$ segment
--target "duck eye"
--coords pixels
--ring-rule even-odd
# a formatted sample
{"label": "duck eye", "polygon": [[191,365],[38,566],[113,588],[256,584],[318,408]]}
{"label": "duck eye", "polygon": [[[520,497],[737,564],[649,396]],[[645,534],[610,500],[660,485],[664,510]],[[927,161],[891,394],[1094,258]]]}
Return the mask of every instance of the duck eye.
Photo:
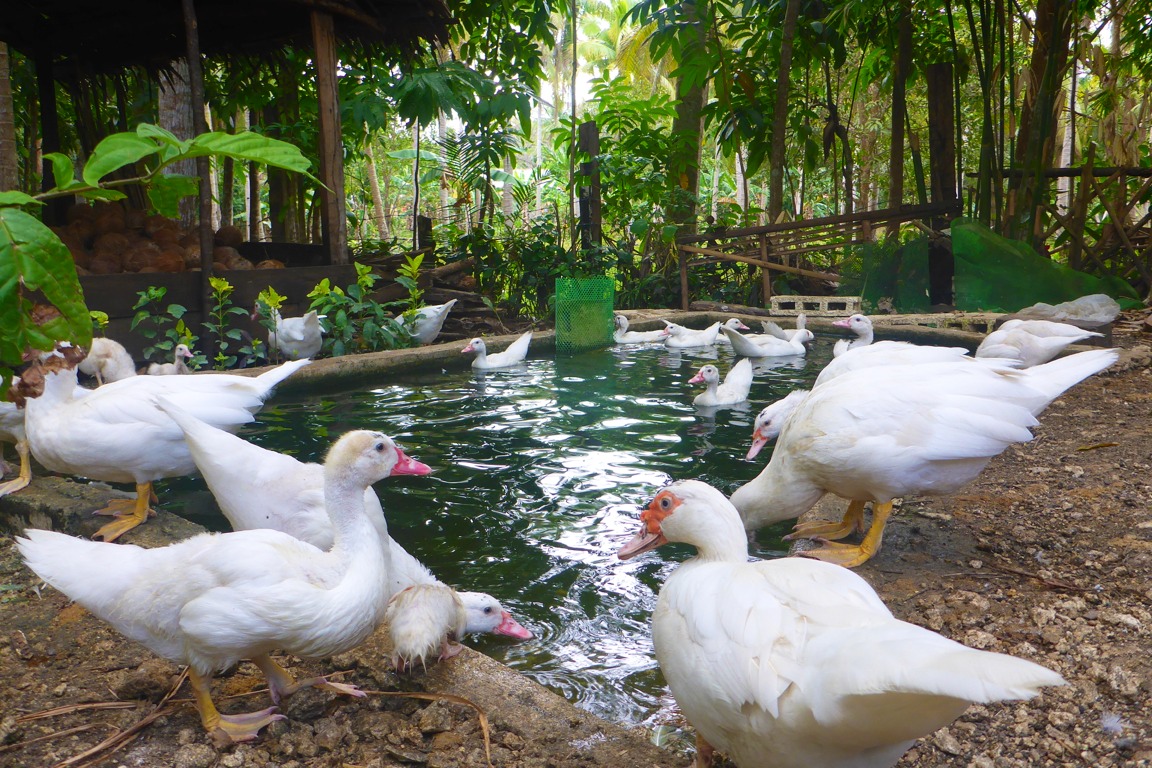
{"label": "duck eye", "polygon": [[670,499],[666,496],[660,499],[660,505],[662,509],[667,509],[670,507],[671,503]]}
{"label": "duck eye", "polygon": [[385,448],[385,446],[383,442],[378,442],[375,446],[375,450],[378,452],[383,452]]}
{"label": "duck eye", "polygon": [[486,614],[490,614],[493,610],[491,606],[488,606],[484,608],[484,613]]}

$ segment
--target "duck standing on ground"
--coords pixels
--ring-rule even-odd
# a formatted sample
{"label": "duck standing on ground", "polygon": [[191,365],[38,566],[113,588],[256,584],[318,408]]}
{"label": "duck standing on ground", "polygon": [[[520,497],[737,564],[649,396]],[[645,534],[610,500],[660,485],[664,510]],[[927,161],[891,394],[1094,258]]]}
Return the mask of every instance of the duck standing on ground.
{"label": "duck standing on ground", "polygon": [[77,366],[81,373],[96,378],[98,385],[136,376],[137,372],[132,358],[121,343],[105,337],[94,337],[85,357]]}
{"label": "duck standing on ground", "polygon": [[439,334],[448,315],[458,300],[454,299],[439,305],[424,306],[415,311],[413,337],[422,345],[431,344]]}
{"label": "duck standing on ground", "polygon": [[136,486],[136,500],[116,499],[98,513],[118,518],[100,529],[96,535],[109,542],[147,520],[153,480],[191,474],[196,468],[179,427],[158,406],[158,397],[166,397],[200,418],[222,428],[236,429],[251,421],[276,384],[311,361],[291,361],[255,377],[216,373],[191,376],[138,376],[105,385],[82,397],[76,397],[76,371],[68,360],[59,356],[25,372],[23,384],[28,384],[29,372],[35,370],[41,378],[42,394],[26,398],[25,427],[32,455],[49,470],[111,482],[133,482]]}
{"label": "duck standing on ground", "polygon": [[[288,455],[270,451],[201,421],[183,410],[169,405],[163,408],[183,431],[185,440],[200,473],[234,531],[268,528],[285,532],[325,551],[334,544],[334,530],[323,500],[324,471],[322,465],[302,462]],[[408,552],[390,535],[379,497],[371,487],[364,490],[365,511],[391,563],[384,595],[386,602],[413,586],[438,588],[412,592],[403,599],[401,606],[390,609],[400,620],[389,622],[397,659],[423,660],[431,647],[448,647],[448,642],[473,633],[489,633],[525,640],[533,637],[494,597],[482,592],[457,592],[437,579],[424,564]],[[453,615],[422,604],[443,605],[447,600],[437,589],[451,591],[464,610],[464,624],[458,625]]]}
{"label": "duck standing on ground", "polygon": [[1050,361],[1072,344],[1094,337],[1102,337],[1101,333],[1085,330],[1073,325],[1048,321],[1011,319],[1002,324],[1000,328],[986,336],[977,349],[975,355],[979,358],[1000,358],[1020,361],[1023,367],[1030,367]]}
{"label": "duck standing on ground", "polygon": [[473,369],[484,370],[512,366],[524,361],[527,355],[532,335],[532,331],[527,331],[515,340],[502,352],[488,354],[485,342],[480,338],[474,338],[462,349],[460,353],[474,353],[475,357],[471,364]]}
{"label": "duck standing on ground", "polygon": [[702,382],[706,384],[706,391],[696,396],[693,401],[696,406],[715,406],[736,404],[747,400],[753,380],[752,364],[748,358],[742,358],[732,368],[720,384],[719,369],[714,365],[709,364],[701,367],[696,375],[691,378],[688,383],[693,384]]}
{"label": "duck standing on ground", "polygon": [[854,338],[838,340],[833,349],[833,356],[838,357],[850,350],[865,347],[873,343],[874,331],[872,321],[863,314],[855,314],[847,318],[832,322],[834,326],[845,328],[852,332]]}
{"label": "duck standing on ground", "polygon": [[296,360],[315,357],[319,352],[323,343],[323,328],[320,321],[323,317],[313,310],[300,317],[283,318],[278,309],[273,309],[270,314],[275,328],[268,333],[269,348],[277,351],[290,360]]}
{"label": "duck standing on ground", "polygon": [[668,335],[667,328],[651,331],[630,331],[628,318],[621,314],[615,314],[614,319],[615,330],[613,337],[616,344],[631,344],[657,342],[662,342]]}
{"label": "duck standing on ground", "polygon": [[128,637],[171,661],[186,664],[203,726],[221,744],[253,740],[265,725],[284,718],[273,708],[241,715],[222,715],[211,700],[210,677],[244,659],[251,659],[266,675],[273,704],[303,686],[318,686],[345,695],[364,696],[357,688],[319,678],[297,681],[268,656],[274,649],[312,659],[348,651],[368,637],[383,617],[388,564],[363,508],[364,490],[376,481],[395,474],[427,474],[428,467],[407,457],[387,435],[357,430],[341,437],[329,452],[325,462],[325,503],[336,535],[328,553],[279,531],[262,530],[200,535],[168,546],[151,549],[89,541],[49,531],[29,530],[16,543],[27,565],[40,577]]}
{"label": "duck standing on ground", "polygon": [[[758,476],[735,491],[730,498],[750,531],[778,521],[799,517],[829,492],[851,501],[842,521],[799,524],[788,538],[814,538],[825,546],[803,553],[851,568],[866,561],[880,549],[884,529],[896,497],[951,494],[976,477],[992,458],[1014,443],[1030,441],[1037,414],[1069,387],[1113,364],[1118,356],[1114,349],[1085,352],[1025,370],[966,359],[957,362],[858,369],[814,387],[786,419],[771,459]],[[865,502],[873,501],[873,522],[859,546],[833,542],[863,528]]]}
{"label": "duck standing on ground", "polygon": [[968,648],[929,630],[896,619],[865,580],[845,569],[800,557],[748,562],[747,539],[738,513],[719,491],[701,482],[687,479],[662,489],[641,515],[642,530],[618,552],[624,560],[673,541],[692,544],[698,553],[676,569],[663,585],[651,621],[656,658],[682,714],[697,731],[697,765],[709,765],[713,749],[725,753],[737,766],[787,768],[886,768],[894,765],[915,740],[942,728],[962,714],[970,704],[1034,698],[1042,687],[1067,684],[1057,672],[1016,657]]}
{"label": "duck standing on ground", "polygon": [[191,370],[185,361],[193,359],[193,354],[187,345],[183,344],[177,344],[174,350],[174,359],[172,363],[152,363],[149,367],[147,373],[150,375],[181,375],[190,374]]}

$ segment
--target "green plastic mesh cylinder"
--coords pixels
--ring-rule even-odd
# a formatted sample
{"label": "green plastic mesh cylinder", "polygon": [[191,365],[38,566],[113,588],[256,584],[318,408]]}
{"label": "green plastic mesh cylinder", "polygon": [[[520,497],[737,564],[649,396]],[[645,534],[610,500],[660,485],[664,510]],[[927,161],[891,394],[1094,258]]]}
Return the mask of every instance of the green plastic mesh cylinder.
{"label": "green plastic mesh cylinder", "polygon": [[614,279],[609,277],[593,277],[589,278],[558,278],[556,282],[555,322],[557,351],[567,353],[608,346],[612,342],[614,294]]}

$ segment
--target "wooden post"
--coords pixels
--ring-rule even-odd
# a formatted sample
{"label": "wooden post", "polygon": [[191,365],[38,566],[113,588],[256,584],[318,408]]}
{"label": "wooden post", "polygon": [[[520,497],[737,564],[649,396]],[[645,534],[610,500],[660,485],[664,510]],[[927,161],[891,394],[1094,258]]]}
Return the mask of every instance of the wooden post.
{"label": "wooden post", "polygon": [[[767,268],[761,268],[763,303],[763,307],[768,307],[773,293],[771,271]],[[762,234],[758,236],[759,243],[760,257],[762,261],[768,262],[768,243],[766,235]]]}
{"label": "wooden post", "polygon": [[323,228],[325,244],[331,264],[348,264],[347,238],[340,113],[337,85],[336,65],[337,61],[334,22],[330,13],[312,10],[311,19],[316,68],[319,109],[319,178],[326,188],[320,190],[323,202]]}
{"label": "wooden post", "polygon": [[[48,153],[60,151],[59,120],[54,78],[52,68],[52,58],[50,52],[44,50],[36,57],[35,67],[40,108],[41,128],[41,159]],[[43,219],[46,224],[63,224],[71,199],[66,196],[47,201],[43,215]],[[45,191],[70,180],[55,180],[50,161],[42,160],[42,190]]]}
{"label": "wooden post", "polygon": [[[201,324],[207,322],[212,305],[212,291],[210,281],[212,274],[214,239],[211,222],[212,216],[212,194],[210,184],[210,163],[208,157],[198,157],[196,161],[196,171],[199,178],[199,239],[201,259]],[[193,128],[196,135],[207,132],[204,104],[204,88],[198,34],[198,25],[193,0],[181,0],[185,29],[186,54],[192,103]],[[209,361],[213,361],[216,353],[216,340],[208,330],[206,326],[202,326],[200,337],[201,350]]]}
{"label": "wooden post", "polygon": [[602,241],[602,226],[600,176],[597,157],[600,152],[598,126],[595,121],[586,121],[579,126],[579,150],[591,156],[591,160],[581,166],[581,174],[588,178],[587,192],[581,194],[582,210],[586,206],[587,210],[581,212],[581,222],[587,221],[587,225],[583,229],[585,248],[598,246]]}
{"label": "wooden post", "polygon": [[687,263],[687,252],[682,248],[678,248],[678,253],[680,272],[681,298],[681,308],[685,311],[689,309],[690,300],[688,284]]}
{"label": "wooden post", "polygon": [[[959,206],[956,171],[956,145],[954,111],[953,67],[951,63],[929,64],[925,70],[928,98],[928,126],[931,202]],[[932,238],[929,245],[929,300],[932,305],[951,305],[953,301],[954,257],[949,245],[937,238]],[[947,216],[930,219],[930,226],[938,232],[947,226]]]}

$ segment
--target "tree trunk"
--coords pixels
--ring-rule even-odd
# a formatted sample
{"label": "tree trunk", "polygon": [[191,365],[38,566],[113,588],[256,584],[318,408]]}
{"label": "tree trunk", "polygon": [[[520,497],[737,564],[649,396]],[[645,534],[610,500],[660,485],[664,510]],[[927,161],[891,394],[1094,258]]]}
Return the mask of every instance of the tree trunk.
{"label": "tree trunk", "polygon": [[1009,235],[1028,240],[1037,248],[1040,244],[1039,206],[1046,200],[1049,183],[1043,173],[1051,164],[1054,152],[1058,106],[1066,72],[1075,6],[1062,0],[1039,0],[1036,10],[1035,33],[1028,78],[1029,87],[1023,99],[1019,129],[1016,138],[1016,157],[1023,174],[1012,177],[1009,187],[1016,201],[1015,214],[1009,224]]}
{"label": "tree trunk", "polygon": [[15,114],[11,84],[9,52],[6,44],[0,41],[0,191],[10,191],[19,189],[19,167],[15,128]]}
{"label": "tree trunk", "polygon": [[788,99],[790,87],[790,74],[794,40],[797,28],[800,0],[787,0],[784,19],[781,31],[781,47],[772,130],[772,144],[770,152],[768,219],[769,223],[776,222],[783,210],[783,190],[785,155],[787,140]]}
{"label": "tree trunk", "polygon": [[[195,134],[193,121],[191,87],[187,60],[179,59],[172,63],[171,77],[160,77],[158,104],[158,116],[160,126],[171,132],[178,138],[184,140],[191,139]],[[180,224],[186,228],[193,226],[199,219],[199,202],[195,196],[187,196],[179,201]],[[165,175],[197,176],[195,160],[185,160],[167,166],[164,170]]]}
{"label": "tree trunk", "polygon": [[[900,0],[897,10],[897,50],[894,65],[892,91],[891,122],[891,138],[889,172],[888,208],[900,208],[903,203],[904,157],[905,149],[905,124],[907,115],[906,92],[906,85],[912,62],[912,29],[911,0]],[[892,229],[889,233],[894,234],[896,230]]]}
{"label": "tree trunk", "polygon": [[[677,150],[669,157],[669,167],[671,186],[667,217],[670,223],[682,225],[681,232],[694,232],[699,180],[702,132],[702,116],[705,100],[705,85],[700,82],[689,84],[682,78],[676,78],[675,113],[672,126],[672,135],[684,138],[676,143]],[[695,40],[685,57],[692,57],[705,46],[705,30],[701,19],[707,15],[702,12],[702,4],[707,0],[690,0],[683,5],[682,22],[694,31]]]}
{"label": "tree trunk", "polygon": [[370,136],[365,139],[364,154],[367,179],[369,186],[372,204],[372,217],[376,227],[378,239],[388,240],[391,236],[385,211],[378,173],[375,163],[374,152],[372,145],[372,139]]}

